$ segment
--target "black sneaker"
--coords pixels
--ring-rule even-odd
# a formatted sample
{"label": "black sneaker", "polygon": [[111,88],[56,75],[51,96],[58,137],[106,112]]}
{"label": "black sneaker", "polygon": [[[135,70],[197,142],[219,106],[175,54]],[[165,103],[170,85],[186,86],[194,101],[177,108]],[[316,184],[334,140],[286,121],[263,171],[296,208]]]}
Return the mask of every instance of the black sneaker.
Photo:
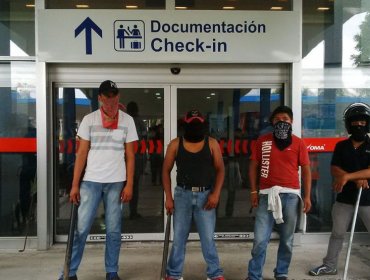
{"label": "black sneaker", "polygon": [[286,280],[289,279],[285,276],[277,276],[276,275],[275,280]]}
{"label": "black sneaker", "polygon": [[337,269],[335,269],[331,268],[324,264],[322,264],[322,265],[315,268],[309,271],[309,275],[314,276],[331,275],[336,275],[337,273]]}
{"label": "black sneaker", "polygon": [[110,273],[106,273],[106,280],[121,280],[117,273],[116,272],[112,272]]}

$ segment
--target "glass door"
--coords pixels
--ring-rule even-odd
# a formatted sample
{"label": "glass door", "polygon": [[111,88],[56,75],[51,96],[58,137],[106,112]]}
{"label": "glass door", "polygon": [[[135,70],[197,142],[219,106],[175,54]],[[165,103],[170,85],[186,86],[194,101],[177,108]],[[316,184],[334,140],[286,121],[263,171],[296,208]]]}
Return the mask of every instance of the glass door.
{"label": "glass door", "polygon": [[[171,96],[176,96],[177,100],[170,100],[177,109],[177,136],[181,136],[181,123],[186,112],[192,109],[198,109],[205,116],[208,123],[208,134],[219,142],[225,166],[225,180],[217,212],[217,218],[215,239],[224,239],[252,238],[254,222],[254,212],[251,207],[249,193],[248,169],[251,150],[258,136],[271,130],[268,117],[276,107],[284,103],[284,84],[274,84],[276,85],[224,86],[181,86],[171,88]],[[198,238],[196,234],[190,237]]]}
{"label": "glass door", "polygon": [[[118,83],[120,91],[120,101],[122,110],[134,117],[139,137],[139,141],[135,145],[136,160],[134,190],[134,196],[131,202],[123,205],[123,214],[122,239],[137,240],[154,240],[163,238],[164,217],[163,212],[163,191],[161,185],[161,169],[164,152],[164,122],[165,100],[169,95],[169,87],[131,87],[123,86]],[[67,199],[70,190],[76,153],[78,146],[77,130],[82,119],[86,114],[98,109],[98,84],[91,86],[53,84],[54,113],[54,134],[55,150],[54,161],[55,237],[56,241],[66,241],[68,231],[70,212],[70,204]],[[101,203],[87,241],[101,241],[105,239],[104,209]]]}
{"label": "glass door", "polygon": [[[138,112],[137,126],[140,139],[135,147],[136,157],[136,168],[137,194],[132,203],[123,205],[123,213],[122,240],[163,240],[166,217],[164,213],[164,197],[161,182],[161,168],[164,154],[169,141],[181,134],[181,120],[186,111],[196,107],[206,115],[209,126],[209,134],[218,140],[222,151],[226,169],[226,177],[217,214],[216,239],[252,238],[254,213],[250,211],[248,177],[249,155],[255,139],[259,134],[269,130],[268,117],[271,111],[277,106],[284,103],[290,104],[290,66],[286,64],[188,65],[181,65],[181,75],[173,75],[170,70],[171,65],[162,64],[140,65],[109,65],[102,75],[101,65],[89,65],[87,71],[86,65],[70,64],[49,65],[48,78],[52,92],[52,133],[53,147],[50,151],[52,160],[50,166],[53,170],[50,182],[53,204],[53,233],[55,242],[65,242],[67,238],[70,209],[68,195],[71,185],[75,156],[78,146],[77,131],[83,116],[99,108],[97,99],[99,83],[107,77],[116,82],[120,90],[123,108],[127,113]],[[102,205],[98,211],[87,241],[105,241],[104,209]],[[173,186],[176,178],[174,167],[172,175]],[[198,238],[197,234],[191,234],[190,238]]]}

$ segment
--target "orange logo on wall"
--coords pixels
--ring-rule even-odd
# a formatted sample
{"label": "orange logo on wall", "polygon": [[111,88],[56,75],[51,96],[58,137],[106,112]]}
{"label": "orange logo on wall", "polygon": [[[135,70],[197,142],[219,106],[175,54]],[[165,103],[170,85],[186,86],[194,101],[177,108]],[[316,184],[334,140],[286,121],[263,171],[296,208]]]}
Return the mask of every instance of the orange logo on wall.
{"label": "orange logo on wall", "polygon": [[341,141],[347,138],[341,137],[343,138],[303,138],[308,150],[308,152],[333,152],[336,144],[340,141]]}

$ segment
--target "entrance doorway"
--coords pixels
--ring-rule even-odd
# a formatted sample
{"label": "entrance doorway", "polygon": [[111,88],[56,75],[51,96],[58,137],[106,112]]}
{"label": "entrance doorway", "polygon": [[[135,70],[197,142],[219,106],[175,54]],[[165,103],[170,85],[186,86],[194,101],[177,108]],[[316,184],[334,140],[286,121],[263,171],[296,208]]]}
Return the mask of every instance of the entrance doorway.
{"label": "entrance doorway", "polygon": [[[120,82],[121,77],[115,73],[108,78],[117,83],[121,94],[120,101],[123,105],[122,109],[133,115],[132,107],[137,112],[138,118],[136,124],[140,141],[135,145],[137,186],[135,199],[132,203],[123,205],[122,209],[124,216],[122,231],[122,240],[163,240],[165,220],[164,198],[161,182],[161,167],[167,144],[174,138],[181,135],[181,120],[189,109],[198,109],[205,115],[209,125],[208,134],[219,142],[224,161],[226,174],[220,201],[217,211],[216,239],[247,239],[253,237],[254,214],[250,206],[248,175],[249,156],[255,141],[259,135],[270,130],[268,118],[273,109],[284,103],[287,97],[287,86],[286,77],[278,70],[274,79],[268,76],[264,82],[253,83],[246,78],[246,82],[217,83],[176,83],[170,75],[168,83],[159,79],[158,83]],[[68,195],[71,184],[75,155],[78,145],[77,131],[83,116],[99,107],[97,99],[99,83],[106,79],[96,74],[93,81],[77,82],[75,76],[66,75],[58,76],[51,75],[54,133],[53,191],[54,207],[54,241],[65,242],[67,238],[70,210]],[[98,211],[87,241],[105,241],[104,210],[102,204]],[[194,227],[189,239],[199,239]],[[173,189],[175,186],[176,166],[172,173]],[[228,75],[223,74],[221,81],[232,81]],[[193,82],[200,79],[194,75]]]}

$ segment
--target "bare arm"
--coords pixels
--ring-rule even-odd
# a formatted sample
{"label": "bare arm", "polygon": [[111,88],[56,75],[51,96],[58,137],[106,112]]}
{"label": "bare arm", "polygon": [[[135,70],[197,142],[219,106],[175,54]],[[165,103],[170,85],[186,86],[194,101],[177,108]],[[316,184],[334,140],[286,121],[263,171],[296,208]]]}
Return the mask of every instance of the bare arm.
{"label": "bare arm", "polygon": [[256,208],[258,205],[258,190],[257,185],[258,179],[257,181],[258,176],[259,166],[257,161],[255,160],[250,160],[249,163],[249,177],[251,192],[251,203],[252,207]]}
{"label": "bare arm", "polygon": [[126,169],[126,184],[121,193],[121,201],[125,202],[129,202],[132,198],[133,188],[133,180],[135,165],[135,159],[134,144],[135,142],[124,143],[125,147],[125,151]]}
{"label": "bare arm", "polygon": [[368,169],[364,169],[356,172],[350,173],[343,172],[341,173],[338,172],[336,176],[332,175],[334,176],[333,187],[335,191],[340,192],[341,192],[345,184],[349,181],[355,181],[356,184],[358,188],[362,188],[366,189],[370,187],[367,180],[370,178],[370,168]]}
{"label": "bare arm", "polygon": [[355,172],[351,173],[347,173],[347,179],[350,180],[356,180],[360,179],[361,180],[365,180],[370,179],[370,168],[366,169],[365,169]]}
{"label": "bare arm", "polygon": [[81,138],[79,140],[79,147],[77,152],[76,157],[74,168],[72,186],[70,193],[70,202],[77,204],[80,202],[80,194],[79,190],[83,172],[85,169],[87,158],[90,148],[90,141],[85,140]]}
{"label": "bare arm", "polygon": [[212,192],[208,197],[208,200],[204,207],[206,209],[212,209],[217,207],[223,184],[225,175],[225,171],[224,164],[220,148],[218,142],[213,138],[209,138],[209,143],[212,154],[214,166],[216,172],[215,183],[213,187]]}
{"label": "bare arm", "polygon": [[165,194],[165,205],[167,212],[172,214],[174,209],[174,202],[172,197],[171,184],[171,179],[170,175],[174,165],[177,151],[179,143],[179,139],[177,138],[170,142],[167,148],[166,153],[163,164],[162,171],[162,181],[163,187]]}
{"label": "bare arm", "polygon": [[303,165],[305,166],[301,166],[301,170],[303,182],[304,196],[304,200],[303,198],[304,204],[304,210],[303,208],[304,213],[306,213],[310,211],[311,207],[311,172],[310,165]]}
{"label": "bare arm", "polygon": [[331,174],[333,177],[337,177],[345,174],[348,173],[339,167],[334,165],[333,165],[331,165]]}

